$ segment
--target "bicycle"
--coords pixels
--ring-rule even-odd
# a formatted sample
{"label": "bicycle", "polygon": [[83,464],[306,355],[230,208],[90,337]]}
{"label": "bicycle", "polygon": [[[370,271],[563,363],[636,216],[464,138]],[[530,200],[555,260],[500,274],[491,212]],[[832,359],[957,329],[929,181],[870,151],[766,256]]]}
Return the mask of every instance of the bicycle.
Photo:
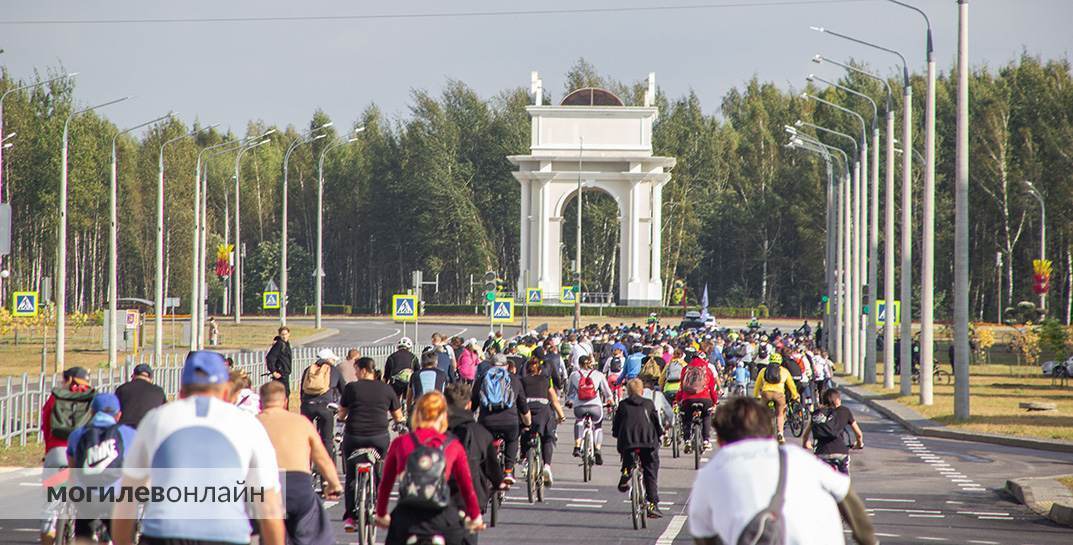
{"label": "bicycle", "polygon": [[790,400],[787,406],[787,413],[786,424],[789,426],[791,434],[795,437],[801,437],[804,430],[807,419],[807,415],[804,407],[799,399]]}
{"label": "bicycle", "polygon": [[694,460],[694,470],[699,469],[702,454],[704,450],[703,445],[702,430],[703,423],[702,419],[707,417],[707,410],[694,410],[690,424],[691,434],[691,440],[686,446],[692,451]]}
{"label": "bicycle", "polygon": [[530,504],[544,501],[544,490],[545,484],[542,457],[542,441],[539,433],[529,430],[530,436],[529,447],[526,454],[526,462],[527,468],[526,475],[528,498]]}
{"label": "bicycle", "polygon": [[[490,514],[489,527],[495,527],[498,521],[499,512],[501,508],[505,493],[502,487],[494,490],[490,498]],[[495,439],[492,445],[496,448],[497,458],[501,467],[505,467],[504,441],[501,439]]]}
{"label": "bicycle", "polygon": [[673,422],[671,428],[671,438],[670,438],[672,453],[672,458],[678,459],[681,453],[682,433],[682,424],[679,415],[679,406],[675,403],[673,406]]}
{"label": "bicycle", "polygon": [[583,428],[581,446],[581,455],[583,475],[583,482],[589,482],[592,478],[592,469],[595,464],[594,427],[591,415],[585,415],[582,420],[583,424]]}
{"label": "bicycle", "polygon": [[[952,384],[954,379],[952,374],[943,369],[938,362],[933,363],[932,384],[939,384],[948,385]],[[911,381],[915,384],[919,384],[920,380],[920,371],[918,367],[912,374]]]}
{"label": "bicycle", "polygon": [[[340,449],[342,438],[342,430],[339,426],[339,423],[334,416],[338,413],[339,405],[336,403],[328,403],[326,407],[331,411],[333,423],[333,439],[334,451],[333,461],[338,469],[338,462],[341,456]],[[312,485],[315,492],[319,495],[323,494],[324,477],[319,472],[315,465],[311,463]],[[315,417],[313,421],[314,426],[317,427],[317,422],[320,417]]]}
{"label": "bicycle", "polygon": [[630,472],[630,489],[631,519],[635,530],[647,528],[647,506],[645,498],[645,493],[640,460],[640,449],[635,449],[633,453],[633,463]]}
{"label": "bicycle", "polygon": [[354,451],[348,458],[347,463],[355,468],[354,490],[355,506],[355,521],[359,545],[374,545],[376,538],[375,511],[376,497],[376,483],[380,460],[380,456],[377,450],[373,448],[362,448]]}

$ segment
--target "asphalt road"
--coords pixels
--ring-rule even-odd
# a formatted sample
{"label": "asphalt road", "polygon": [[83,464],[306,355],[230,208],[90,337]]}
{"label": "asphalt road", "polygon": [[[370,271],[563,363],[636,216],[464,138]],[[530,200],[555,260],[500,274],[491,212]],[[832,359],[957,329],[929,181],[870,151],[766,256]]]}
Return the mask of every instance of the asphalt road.
{"label": "asphalt road", "polygon": [[[1073,529],[1054,525],[999,493],[1007,478],[1073,473],[1073,455],[977,443],[917,437],[861,405],[848,401],[865,433],[865,450],[855,453],[852,463],[854,487],[865,501],[883,544],[1062,545],[1073,543]],[[530,505],[520,485],[510,492],[499,525],[481,534],[481,544],[573,543],[674,545],[690,543],[685,513],[694,473],[689,458],[672,459],[668,449],[663,450],[659,483],[665,518],[651,521],[647,530],[635,531],[631,526],[627,496],[616,491],[618,459],[611,446],[605,447],[605,465],[596,468],[593,482],[583,483],[577,460],[570,456],[572,418],[559,427],[560,445],[554,457],[555,482],[544,503]],[[397,325],[385,321],[329,322],[328,326],[340,330],[340,334],[317,344],[328,345],[386,342],[402,334]],[[36,481],[26,472],[0,473],[0,514],[16,502],[25,501]],[[0,520],[0,544],[36,544],[36,521]],[[477,336],[487,333],[487,325],[422,325],[422,339],[436,330],[453,335]],[[355,539],[342,531],[340,504],[327,507],[335,524],[338,544],[353,543]],[[727,498],[727,508],[733,508],[732,498]]]}

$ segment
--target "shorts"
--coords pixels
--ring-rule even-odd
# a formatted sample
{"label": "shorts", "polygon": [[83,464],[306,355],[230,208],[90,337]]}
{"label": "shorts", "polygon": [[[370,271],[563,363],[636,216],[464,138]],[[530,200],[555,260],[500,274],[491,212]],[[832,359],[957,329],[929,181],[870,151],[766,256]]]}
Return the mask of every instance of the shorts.
{"label": "shorts", "polygon": [[774,401],[776,410],[780,414],[785,412],[787,404],[785,393],[780,392],[761,391],[761,399],[765,402]]}

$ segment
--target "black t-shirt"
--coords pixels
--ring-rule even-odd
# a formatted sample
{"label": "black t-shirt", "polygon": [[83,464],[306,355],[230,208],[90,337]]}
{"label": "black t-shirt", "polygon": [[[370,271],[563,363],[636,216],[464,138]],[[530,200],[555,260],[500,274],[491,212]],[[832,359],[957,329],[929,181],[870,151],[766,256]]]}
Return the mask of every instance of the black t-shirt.
{"label": "black t-shirt", "polygon": [[527,414],[529,410],[526,397],[521,378],[516,374],[511,374],[511,387],[515,396],[515,403],[511,408],[498,411],[492,411],[480,405],[482,382],[487,378],[487,374],[475,384],[473,390],[472,407],[480,407],[478,421],[481,425],[490,426],[517,426],[519,421],[519,411],[523,414]]}
{"label": "black t-shirt", "polygon": [[345,434],[364,437],[382,435],[388,433],[388,413],[400,409],[400,403],[392,388],[384,383],[371,380],[357,380],[346,385],[340,404],[347,409],[347,417],[345,427]]}
{"label": "black t-shirt", "polygon": [[424,368],[412,375],[409,384],[409,389],[413,392],[413,396],[415,400],[425,393],[433,391],[443,391],[448,381],[448,375],[437,367],[431,368]]}
{"label": "black t-shirt", "polygon": [[418,361],[415,355],[408,350],[404,350],[400,349],[390,355],[386,361],[383,376],[385,381],[389,381],[396,375],[403,370],[408,368],[416,371],[418,368]]}
{"label": "black t-shirt", "polygon": [[162,388],[146,380],[134,379],[118,387],[115,393],[119,400],[122,414],[119,423],[136,428],[147,412],[152,409],[162,405],[166,402],[166,395]]}
{"label": "black t-shirt", "polygon": [[522,378],[521,381],[525,397],[529,400],[536,398],[545,399],[549,399],[549,389],[551,386],[551,381],[549,377],[541,374],[535,375],[528,375]]}
{"label": "black t-shirt", "polygon": [[842,432],[845,427],[855,422],[852,412],[846,406],[840,406],[835,409],[819,409],[825,411],[829,411],[828,422],[830,429],[834,432],[835,436],[834,440],[822,441],[816,438],[816,454],[849,454],[849,449],[842,437]]}

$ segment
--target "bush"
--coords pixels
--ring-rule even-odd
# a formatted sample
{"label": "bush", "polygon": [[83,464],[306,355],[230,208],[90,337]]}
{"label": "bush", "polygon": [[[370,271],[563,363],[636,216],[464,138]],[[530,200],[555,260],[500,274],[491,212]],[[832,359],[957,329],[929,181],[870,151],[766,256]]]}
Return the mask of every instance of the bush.
{"label": "bush", "polygon": [[1066,344],[1068,335],[1067,329],[1061,323],[1054,319],[1050,318],[1045,320],[1036,328],[1039,339],[1039,345],[1041,350],[1054,354],[1057,359],[1065,360],[1068,356]]}

